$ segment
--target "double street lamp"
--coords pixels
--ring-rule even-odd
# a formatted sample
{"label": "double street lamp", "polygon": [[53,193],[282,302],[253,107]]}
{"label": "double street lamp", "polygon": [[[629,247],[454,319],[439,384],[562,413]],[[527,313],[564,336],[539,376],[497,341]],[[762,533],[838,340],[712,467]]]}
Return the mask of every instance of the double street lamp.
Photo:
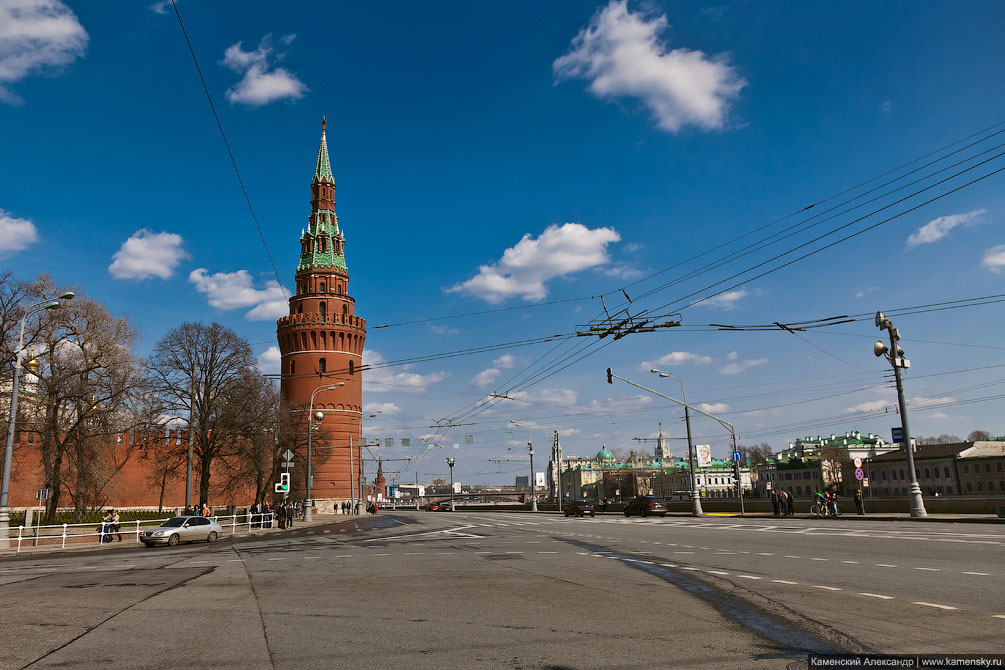
{"label": "double street lamp", "polygon": [[704,514],[701,504],[696,475],[696,457],[692,437],[690,419],[690,411],[687,401],[686,392],[682,378],[673,372],[651,369],[651,373],[658,374],[660,378],[672,378],[678,381],[681,387],[685,414],[690,472],[692,511],[692,516],[703,516]]}
{"label": "double street lamp", "polygon": [[535,476],[533,462],[533,457],[534,453],[532,443],[532,438],[531,427],[525,424],[520,423],[514,420],[510,420],[510,423],[516,426],[525,427],[528,429],[528,443],[530,462],[530,476],[531,498],[531,512],[538,512],[536,493]]}
{"label": "double street lamp", "polygon": [[308,417],[308,442],[306,484],[306,490],[305,511],[304,516],[306,523],[312,520],[313,501],[311,496],[312,480],[312,433],[315,428],[313,421],[315,420],[320,423],[324,419],[324,414],[320,411],[315,414],[313,410],[313,403],[315,398],[318,393],[324,390],[334,390],[339,387],[344,386],[344,382],[339,382],[333,385],[323,385],[316,388],[311,394]]}
{"label": "double street lamp", "polygon": [[48,299],[30,305],[21,320],[18,342],[15,356],[6,442],[2,478],[2,485],[0,485],[0,548],[9,548],[9,488],[12,465],[13,442],[15,433],[15,424],[17,413],[20,380],[25,352],[23,347],[25,326],[28,317],[45,310],[60,308],[62,300],[72,300],[76,293],[68,291],[60,295],[55,299]]}

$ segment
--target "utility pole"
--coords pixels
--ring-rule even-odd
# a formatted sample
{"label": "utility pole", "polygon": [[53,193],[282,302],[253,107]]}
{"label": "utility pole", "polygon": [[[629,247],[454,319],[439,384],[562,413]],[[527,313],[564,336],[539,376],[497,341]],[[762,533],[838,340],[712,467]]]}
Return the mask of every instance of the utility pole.
{"label": "utility pole", "polygon": [[910,513],[912,517],[927,517],[927,511],[924,504],[921,490],[917,480],[913,452],[900,370],[910,368],[910,361],[905,357],[904,352],[897,343],[900,339],[899,329],[894,328],[891,320],[878,311],[875,317],[875,327],[888,330],[890,341],[889,348],[881,341],[877,341],[874,346],[874,353],[877,357],[885,355],[893,368],[895,377],[902,428],[903,440],[907,463],[907,469],[910,476]]}
{"label": "utility pole", "polygon": [[562,453],[559,438],[559,434],[557,430],[554,431],[553,452],[553,458],[556,463],[556,495],[558,508],[558,512],[562,512],[563,498],[561,479],[562,471]]}
{"label": "utility pole", "polygon": [[191,507],[191,500],[193,477],[193,438],[195,431],[195,420],[196,414],[195,407],[197,387],[197,373],[198,371],[197,360],[193,360],[192,365],[190,393],[190,399],[187,448],[185,503],[186,508]]}

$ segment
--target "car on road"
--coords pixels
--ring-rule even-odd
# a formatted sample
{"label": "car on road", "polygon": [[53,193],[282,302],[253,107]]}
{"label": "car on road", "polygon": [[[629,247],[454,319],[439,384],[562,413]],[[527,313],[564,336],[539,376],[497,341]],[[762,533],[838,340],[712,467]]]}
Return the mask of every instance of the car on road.
{"label": "car on road", "polygon": [[573,515],[581,517],[588,515],[592,517],[596,516],[595,503],[593,500],[572,500],[564,509],[564,515],[568,517]]}
{"label": "car on road", "polygon": [[624,515],[627,517],[633,514],[637,514],[643,517],[654,515],[665,517],[668,511],[664,502],[652,496],[638,496],[626,504],[624,508]]}
{"label": "car on road", "polygon": [[140,535],[141,542],[148,547],[164,544],[171,546],[175,546],[182,542],[191,542],[200,541],[215,542],[223,531],[221,525],[207,517],[195,516],[179,516],[167,520],[161,526],[151,529],[144,530]]}
{"label": "car on road", "polygon": [[426,505],[425,511],[429,512],[433,512],[440,511],[440,504],[433,502]]}

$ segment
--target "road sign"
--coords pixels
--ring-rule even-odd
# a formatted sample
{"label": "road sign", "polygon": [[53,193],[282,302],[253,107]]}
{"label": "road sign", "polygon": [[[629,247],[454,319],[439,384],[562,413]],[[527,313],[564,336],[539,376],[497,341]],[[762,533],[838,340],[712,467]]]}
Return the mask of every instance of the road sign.
{"label": "road sign", "polygon": [[862,485],[865,487],[869,487],[869,480],[867,477],[862,480]]}
{"label": "road sign", "polygon": [[855,473],[855,478],[859,480],[863,480],[864,478],[864,473],[862,469],[860,468],[856,468]]}
{"label": "road sign", "polygon": [[742,454],[741,452],[737,450],[732,452],[732,460],[736,462],[738,462],[742,460]]}
{"label": "road sign", "polygon": [[286,469],[292,468],[294,467],[294,463],[289,461],[281,463],[281,466]]}
{"label": "road sign", "polygon": [[36,500],[40,501],[47,500],[48,494],[48,488],[43,488],[36,491]]}
{"label": "road sign", "polygon": [[853,461],[855,468],[861,468],[862,464],[862,459],[859,457],[854,457]]}
{"label": "road sign", "polygon": [[288,449],[282,454],[283,460],[287,461],[291,461],[294,459],[295,455],[291,450]]}
{"label": "road sign", "polygon": [[903,443],[903,427],[891,427],[892,439],[893,443]]}

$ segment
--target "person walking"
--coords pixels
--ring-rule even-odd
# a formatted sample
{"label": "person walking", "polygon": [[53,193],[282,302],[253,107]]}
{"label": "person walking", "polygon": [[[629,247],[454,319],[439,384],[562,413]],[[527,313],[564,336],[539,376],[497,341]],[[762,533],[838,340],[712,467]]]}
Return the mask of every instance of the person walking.
{"label": "person walking", "polygon": [[794,499],[791,491],[782,491],[782,495],[784,496],[784,500],[785,516],[794,516]]}
{"label": "person walking", "polygon": [[779,516],[780,512],[780,503],[778,493],[776,490],[772,490],[770,496],[773,512],[774,516]]}
{"label": "person walking", "polygon": [[856,490],[854,496],[854,500],[857,512],[858,515],[863,516],[865,515],[864,506],[864,502],[861,490]]}
{"label": "person walking", "polygon": [[112,511],[108,511],[103,517],[101,526],[99,528],[99,543],[109,542],[111,541],[110,528],[112,517]]}
{"label": "person walking", "polygon": [[828,491],[827,496],[828,509],[830,514],[835,517],[839,516],[840,514],[838,507],[838,497],[836,491]]}
{"label": "person walking", "polygon": [[111,523],[109,529],[109,541],[111,541],[111,534],[114,533],[117,535],[117,541],[121,542],[122,540],[120,521],[120,513],[115,509],[111,509]]}

